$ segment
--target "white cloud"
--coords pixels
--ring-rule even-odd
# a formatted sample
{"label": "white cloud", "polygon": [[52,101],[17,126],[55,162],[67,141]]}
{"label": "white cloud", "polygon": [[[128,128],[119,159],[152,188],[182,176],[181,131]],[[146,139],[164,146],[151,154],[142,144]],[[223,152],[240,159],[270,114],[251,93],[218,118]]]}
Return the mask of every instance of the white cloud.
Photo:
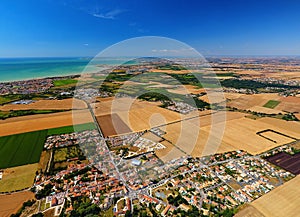
{"label": "white cloud", "polygon": [[124,12],[124,10],[116,9],[109,11],[105,13],[94,13],[92,14],[94,17],[106,19],[115,19],[117,15],[122,14],[120,13]]}

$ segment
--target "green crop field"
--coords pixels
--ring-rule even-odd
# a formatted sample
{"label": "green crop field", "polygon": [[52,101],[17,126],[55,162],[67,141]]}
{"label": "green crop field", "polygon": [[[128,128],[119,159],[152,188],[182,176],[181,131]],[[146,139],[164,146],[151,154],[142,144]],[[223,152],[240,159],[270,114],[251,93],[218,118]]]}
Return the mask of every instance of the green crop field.
{"label": "green crop field", "polygon": [[0,169],[18,166],[22,165],[35,163],[39,162],[40,156],[43,149],[44,142],[47,135],[47,130],[38,131],[26,133],[0,137]]}
{"label": "green crop field", "polygon": [[87,130],[92,130],[97,128],[93,122],[90,123],[81,124],[77,125],[73,126],[74,125],[62,127],[56,128],[48,129],[48,135],[56,135],[60,134],[71,133],[76,131],[77,132]]}
{"label": "green crop field", "polygon": [[67,85],[76,84],[77,84],[78,80],[72,79],[65,79],[61,80],[55,80],[53,83],[55,87],[59,87]]}
{"label": "green crop field", "polygon": [[269,100],[263,107],[274,109],[279,103],[280,105],[280,101],[273,100]]}
{"label": "green crop field", "polygon": [[96,129],[95,124],[93,123],[87,123],[85,124],[81,124],[74,126],[69,126],[44,130],[12,135],[0,137],[0,169],[14,167],[23,165],[36,163],[39,162],[40,156],[43,149],[44,144],[45,140],[48,135],[54,135],[58,134],[71,133],[76,131],[91,130]]}

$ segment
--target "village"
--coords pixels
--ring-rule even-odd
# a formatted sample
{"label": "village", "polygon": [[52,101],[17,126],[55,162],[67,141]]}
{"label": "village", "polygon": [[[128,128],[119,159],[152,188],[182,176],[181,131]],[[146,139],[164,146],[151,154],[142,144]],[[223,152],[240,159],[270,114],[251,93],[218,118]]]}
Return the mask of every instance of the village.
{"label": "village", "polygon": [[[165,163],[159,160],[155,154],[155,149],[130,159],[126,159],[112,152],[107,148],[105,139],[100,137],[95,130],[53,136],[49,136],[45,144],[45,149],[59,148],[82,143],[81,149],[85,152],[84,144],[94,142],[96,148],[91,151],[89,163],[69,163],[67,169],[60,171],[53,175],[37,174],[33,188],[40,203],[40,212],[54,208],[57,215],[63,212],[72,214],[76,198],[86,197],[103,211],[113,208],[114,216],[128,215],[135,212],[153,211],[162,216],[168,216],[175,213],[192,211],[205,216],[215,215],[233,211],[240,205],[254,200],[286,182],[294,177],[293,173],[288,172],[273,165],[259,156],[253,156],[244,151],[236,151],[199,158],[193,158],[188,156]],[[129,141],[136,139],[133,143],[140,140],[135,136],[128,137]],[[121,141],[112,139],[108,141],[117,143]]]}

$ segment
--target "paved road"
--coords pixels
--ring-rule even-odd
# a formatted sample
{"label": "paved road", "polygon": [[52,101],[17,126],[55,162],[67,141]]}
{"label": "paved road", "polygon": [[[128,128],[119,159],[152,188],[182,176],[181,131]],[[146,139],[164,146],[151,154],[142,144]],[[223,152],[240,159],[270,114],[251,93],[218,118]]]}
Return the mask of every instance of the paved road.
{"label": "paved road", "polygon": [[[106,150],[107,149],[109,156],[111,160],[111,162],[114,166],[118,174],[118,175],[123,183],[126,187],[128,191],[131,191],[131,187],[130,189],[128,185],[127,184],[125,179],[124,181],[124,178],[120,172],[117,166],[114,161],[114,158],[112,156],[110,151],[106,140],[105,141],[106,148],[105,146]],[[101,137],[104,138],[102,131],[98,122],[94,113],[93,109],[88,102],[86,102],[88,106],[88,108],[91,114],[98,131]]]}

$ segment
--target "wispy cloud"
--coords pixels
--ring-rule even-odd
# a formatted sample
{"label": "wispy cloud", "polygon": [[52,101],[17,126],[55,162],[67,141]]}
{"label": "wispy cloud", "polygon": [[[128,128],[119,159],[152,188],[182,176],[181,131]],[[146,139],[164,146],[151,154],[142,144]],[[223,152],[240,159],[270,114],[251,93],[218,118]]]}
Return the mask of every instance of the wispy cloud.
{"label": "wispy cloud", "polygon": [[128,11],[127,10],[111,7],[113,6],[104,2],[101,2],[101,0],[88,0],[90,1],[82,0],[63,0],[59,1],[56,1],[65,6],[66,6],[70,7],[74,9],[79,10],[97,18],[106,19],[110,19],[112,20],[117,18],[117,16],[124,12]]}
{"label": "wispy cloud", "polygon": [[118,15],[124,12],[126,10],[115,9],[104,13],[94,13],[92,14],[94,17],[106,19],[115,19],[117,15]]}

